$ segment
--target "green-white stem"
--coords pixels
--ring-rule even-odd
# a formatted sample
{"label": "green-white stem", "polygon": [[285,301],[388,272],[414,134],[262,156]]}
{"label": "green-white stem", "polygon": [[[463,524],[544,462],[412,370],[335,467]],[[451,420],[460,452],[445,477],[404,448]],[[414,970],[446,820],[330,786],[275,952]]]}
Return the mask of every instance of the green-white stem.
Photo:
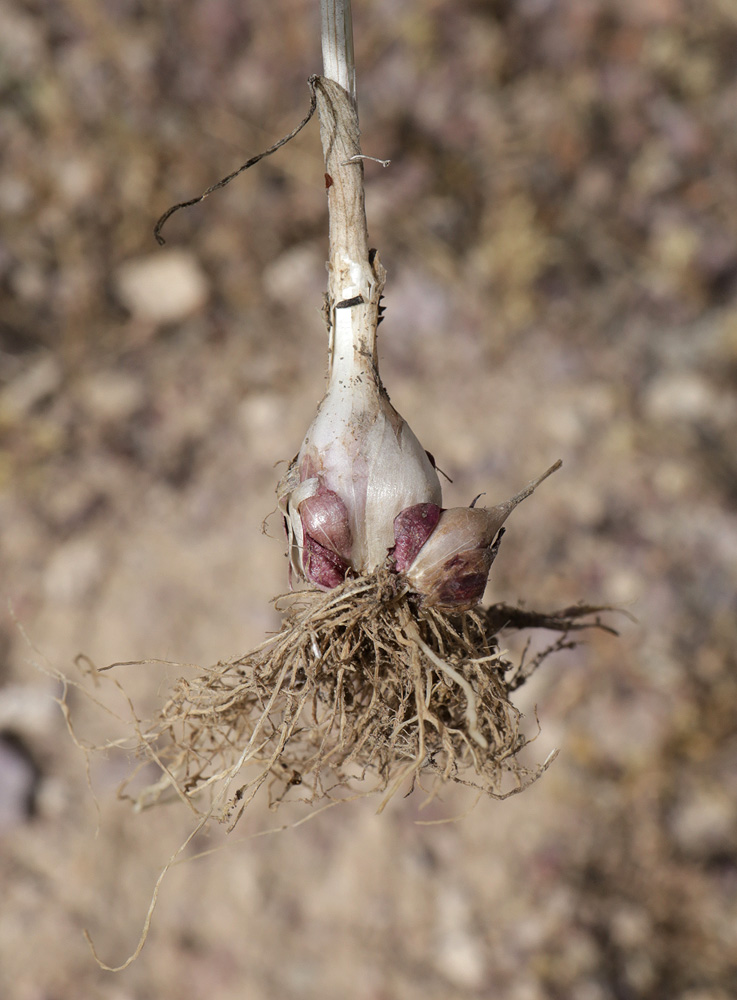
{"label": "green-white stem", "polygon": [[322,34],[325,75],[316,79],[315,88],[324,156],[329,215],[328,289],[326,311],[329,336],[329,376],[327,390],[292,466],[279,486],[280,507],[285,512],[293,576],[305,578],[329,589],[344,578],[346,572],[369,573],[384,564],[395,542],[393,521],[405,508],[422,503],[440,503],[441,492],[437,474],[420,443],[389,401],[378,372],[376,334],[385,273],[377,253],[369,248],[364,199],[363,168],[356,103],[349,0],[321,0]]}
{"label": "green-white stem", "polygon": [[379,299],[384,285],[384,271],[376,255],[370,263],[358,118],[355,96],[355,75],[350,0],[321,0],[324,76],[318,79],[316,88],[325,166],[329,213],[328,308],[328,323],[330,334],[329,374],[331,379],[349,379],[355,376],[379,378],[376,368],[376,334]]}
{"label": "green-white stem", "polygon": [[321,0],[321,28],[324,77],[336,82],[349,94],[355,106],[356,100],[355,69],[353,43],[351,0]]}

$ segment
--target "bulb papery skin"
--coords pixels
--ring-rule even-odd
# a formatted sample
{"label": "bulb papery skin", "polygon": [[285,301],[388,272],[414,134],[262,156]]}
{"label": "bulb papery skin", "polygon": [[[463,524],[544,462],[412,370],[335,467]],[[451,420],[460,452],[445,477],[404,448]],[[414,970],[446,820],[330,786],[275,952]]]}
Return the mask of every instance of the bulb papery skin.
{"label": "bulb papery skin", "polygon": [[[290,546],[290,573],[327,590],[343,580],[348,570],[357,575],[368,574],[382,566],[397,542],[394,521],[402,511],[422,505],[434,506],[439,513],[442,500],[440,483],[433,463],[404,419],[392,405],[378,375],[373,344],[354,346],[349,335],[343,335],[341,310],[336,310],[329,386],[299,452],[279,486],[279,506],[284,515]],[[415,543],[412,558],[420,546]]]}
{"label": "bulb papery skin", "polygon": [[366,369],[361,375],[332,383],[307,434],[297,459],[300,482],[317,480],[318,488],[334,494],[346,510],[348,534],[351,540],[350,567],[359,574],[372,572],[384,563],[390,549],[395,545],[394,520],[406,508],[425,503],[441,505],[441,489],[437,474],[420,443],[407,424],[392,406],[372,371]]}

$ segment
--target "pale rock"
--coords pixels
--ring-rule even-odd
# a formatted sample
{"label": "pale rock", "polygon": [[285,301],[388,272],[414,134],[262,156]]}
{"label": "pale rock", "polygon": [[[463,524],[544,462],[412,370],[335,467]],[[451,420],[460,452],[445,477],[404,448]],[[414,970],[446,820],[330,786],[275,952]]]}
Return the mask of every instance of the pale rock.
{"label": "pale rock", "polygon": [[9,280],[12,291],[20,301],[30,304],[37,304],[48,298],[49,292],[49,283],[42,267],[35,261],[21,263],[10,272]]}
{"label": "pale rock", "polygon": [[587,980],[572,986],[570,1000],[609,1000],[610,994],[601,984],[593,980]]}
{"label": "pale rock", "polygon": [[71,604],[88,595],[101,580],[103,569],[102,552],[95,541],[85,538],[78,538],[67,542],[55,551],[46,570],[44,577],[44,588],[49,600],[55,603]]}
{"label": "pale rock", "polygon": [[34,685],[10,684],[0,689],[0,730],[10,730],[29,737],[39,737],[49,733],[53,725],[58,710],[52,694],[46,688]]}
{"label": "pale rock", "polygon": [[508,993],[507,994],[508,1000],[546,1000],[546,994],[544,993],[536,980],[530,976],[529,978],[521,978],[522,972],[518,977],[516,982],[510,984]]}
{"label": "pale rock", "polygon": [[142,379],[129,374],[112,371],[105,371],[98,373],[84,381],[80,388],[82,400],[91,415],[104,422],[123,422],[133,416],[145,403],[145,387]]}
{"label": "pale rock", "polygon": [[33,200],[33,189],[31,184],[24,178],[16,176],[7,176],[0,179],[0,211],[7,216],[17,215],[26,210]]}
{"label": "pale rock", "polygon": [[447,979],[457,986],[466,989],[479,989],[483,984],[486,974],[486,964],[482,944],[477,935],[473,932],[469,904],[465,894],[454,887],[446,887],[440,891],[438,899],[436,966]]}
{"label": "pale rock", "polygon": [[641,573],[628,567],[622,567],[612,570],[609,576],[607,587],[608,600],[616,606],[627,606],[641,599],[646,586]]}
{"label": "pale rock", "polygon": [[59,365],[52,355],[44,354],[30,366],[14,378],[0,393],[0,417],[16,419],[25,416],[38,403],[55,392],[61,383],[62,372]]}
{"label": "pale rock", "polygon": [[733,997],[718,987],[711,988],[707,987],[705,988],[698,988],[684,992],[681,996],[681,1000],[733,1000]]}
{"label": "pale rock", "polygon": [[713,414],[715,392],[706,379],[696,373],[686,372],[669,372],[657,376],[648,388],[645,400],[645,408],[649,417],[659,421],[684,420],[688,421],[707,418]]}
{"label": "pale rock", "polygon": [[586,436],[587,430],[578,414],[571,409],[565,409],[561,408],[545,414],[545,429],[551,442],[560,448],[574,448],[580,445]]}
{"label": "pale rock", "polygon": [[57,822],[64,816],[69,814],[73,802],[71,790],[71,782],[58,777],[45,775],[36,790],[35,802],[36,812],[40,819],[47,821]]}
{"label": "pale rock", "polygon": [[23,78],[38,72],[38,68],[45,56],[45,39],[43,31],[39,29],[36,16],[22,10],[22,5],[3,4],[0,8],[0,38],[2,42],[2,54],[3,72],[6,79]]}
{"label": "pale rock", "polygon": [[613,941],[621,948],[630,950],[634,948],[646,946],[648,941],[652,940],[653,930],[650,917],[644,908],[623,903],[613,913],[611,917],[611,933]]}
{"label": "pale rock", "polygon": [[677,461],[662,461],[652,470],[652,481],[655,488],[663,497],[678,499],[683,497],[695,479],[696,473],[692,465]]}
{"label": "pale rock", "polygon": [[637,996],[644,996],[651,992],[656,979],[657,974],[652,956],[641,950],[628,955],[624,961],[624,974],[633,993]]}
{"label": "pale rock", "polygon": [[280,454],[284,446],[284,432],[282,424],[286,404],[282,396],[272,392],[261,392],[248,395],[240,405],[238,411],[239,422],[252,447],[259,446],[263,454]]}
{"label": "pale rock", "polygon": [[702,856],[712,851],[718,852],[728,850],[733,846],[737,821],[737,808],[730,795],[717,789],[697,789],[675,809],[671,822],[672,832],[679,846],[688,853]]}
{"label": "pale rock", "polygon": [[291,305],[306,301],[319,303],[325,284],[325,268],[319,252],[311,245],[302,245],[291,248],[283,253],[264,270],[262,277],[263,287],[270,298],[275,302]]}
{"label": "pale rock", "polygon": [[59,163],[55,172],[55,180],[60,194],[64,202],[73,207],[77,207],[90,199],[94,194],[100,180],[100,170],[90,156],[72,155]]}
{"label": "pale rock", "polygon": [[136,319],[162,324],[180,321],[203,307],[209,296],[209,281],[193,255],[185,251],[168,250],[126,261],[117,268],[114,277],[115,290],[120,301]]}

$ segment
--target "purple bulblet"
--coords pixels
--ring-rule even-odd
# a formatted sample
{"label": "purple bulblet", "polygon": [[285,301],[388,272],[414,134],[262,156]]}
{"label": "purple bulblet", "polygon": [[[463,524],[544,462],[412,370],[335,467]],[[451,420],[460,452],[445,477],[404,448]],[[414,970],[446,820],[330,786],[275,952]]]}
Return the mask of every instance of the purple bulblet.
{"label": "purple bulblet", "polygon": [[532,493],[539,484],[561,465],[557,461],[552,467],[510,499],[491,508],[464,507],[440,510],[436,523],[427,533],[425,543],[413,552],[412,543],[420,537],[422,527],[421,508],[434,505],[420,504],[406,510],[394,521],[398,548],[402,536],[402,565],[396,560],[397,569],[402,572],[413,590],[419,594],[425,604],[457,611],[470,609],[481,600],[503,531],[502,525],[518,504]]}
{"label": "purple bulblet", "polygon": [[302,499],[297,492],[295,505],[298,524],[299,572],[306,580],[324,589],[330,589],[342,583],[350,565],[352,539],[347,509],[338,495],[321,484],[316,477],[301,484]]}
{"label": "purple bulblet", "polygon": [[305,533],[302,555],[302,565],[305,578],[320,587],[327,590],[339,585],[345,578],[349,563],[327,548],[321,545],[309,535]]}
{"label": "purple bulblet", "polygon": [[399,513],[394,520],[395,547],[393,551],[395,568],[399,572],[405,572],[414,561],[420,550],[436,527],[441,515],[441,508],[435,503],[420,503],[407,508]]}
{"label": "purple bulblet", "polygon": [[404,572],[413,589],[422,595],[424,603],[458,610],[471,607],[482,598],[495,552],[492,544],[504,517],[498,511],[474,508],[454,508],[441,511],[435,528]]}
{"label": "purple bulblet", "polygon": [[348,513],[345,505],[338,495],[321,484],[316,493],[302,501],[298,508],[305,534],[321,547],[333,553],[347,564],[351,559],[352,537]]}

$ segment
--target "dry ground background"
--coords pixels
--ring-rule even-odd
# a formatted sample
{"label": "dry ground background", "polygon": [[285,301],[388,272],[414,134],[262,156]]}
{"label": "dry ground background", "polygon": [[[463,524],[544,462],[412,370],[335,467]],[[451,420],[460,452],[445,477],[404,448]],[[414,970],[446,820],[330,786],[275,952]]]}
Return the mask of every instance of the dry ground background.
{"label": "dry ground background", "polygon": [[[293,456],[321,394],[326,344],[319,309],[325,280],[326,212],[317,126],[224,191],[169,222],[167,248],[154,246],[151,224],[170,203],[191,196],[293,127],[308,105],[307,75],[320,69],[316,3],[305,0],[12,0],[0,7],[0,296],[0,826],[0,995],[6,1000],[230,1000],[420,1000],[729,1000],[737,995],[737,448],[737,6],[733,0],[365,0],[354,5],[364,150],[393,162],[367,168],[369,228],[389,272],[381,345],[384,377],[394,402],[455,482],[445,492],[452,506],[484,490],[501,500],[560,456],[565,467],[514,515],[487,594],[548,609],[580,600],[622,603],[638,618],[547,664],[521,699],[532,728],[536,704],[542,727],[534,755],[561,747],[559,761],[531,791],[504,803],[484,802],[458,824],[419,826],[418,798],[398,799],[379,817],[369,802],[325,813],[294,831],[241,841],[280,820],[256,805],[223,851],[173,870],[140,961],[118,976],[97,969],[80,934],[88,926],[105,960],[120,962],[135,944],[155,874],[193,822],[181,805],[135,817],[113,794],[129,763],[116,753],[92,762],[101,823],[53,697],[59,686],[34,667],[44,660],[73,675],[78,651],[100,663],[151,656],[207,663],[245,651],[278,621],[268,599],[285,587],[284,544],[275,520],[265,537],[260,521],[274,507],[275,461]],[[147,711],[161,703],[173,671],[153,664],[121,674]],[[80,732],[94,740],[118,734],[113,720],[73,697]],[[470,803],[455,790],[432,809],[432,819],[454,816]],[[191,852],[224,843],[217,830],[198,839]],[[30,649],[6,609],[8,600],[36,650]]]}

